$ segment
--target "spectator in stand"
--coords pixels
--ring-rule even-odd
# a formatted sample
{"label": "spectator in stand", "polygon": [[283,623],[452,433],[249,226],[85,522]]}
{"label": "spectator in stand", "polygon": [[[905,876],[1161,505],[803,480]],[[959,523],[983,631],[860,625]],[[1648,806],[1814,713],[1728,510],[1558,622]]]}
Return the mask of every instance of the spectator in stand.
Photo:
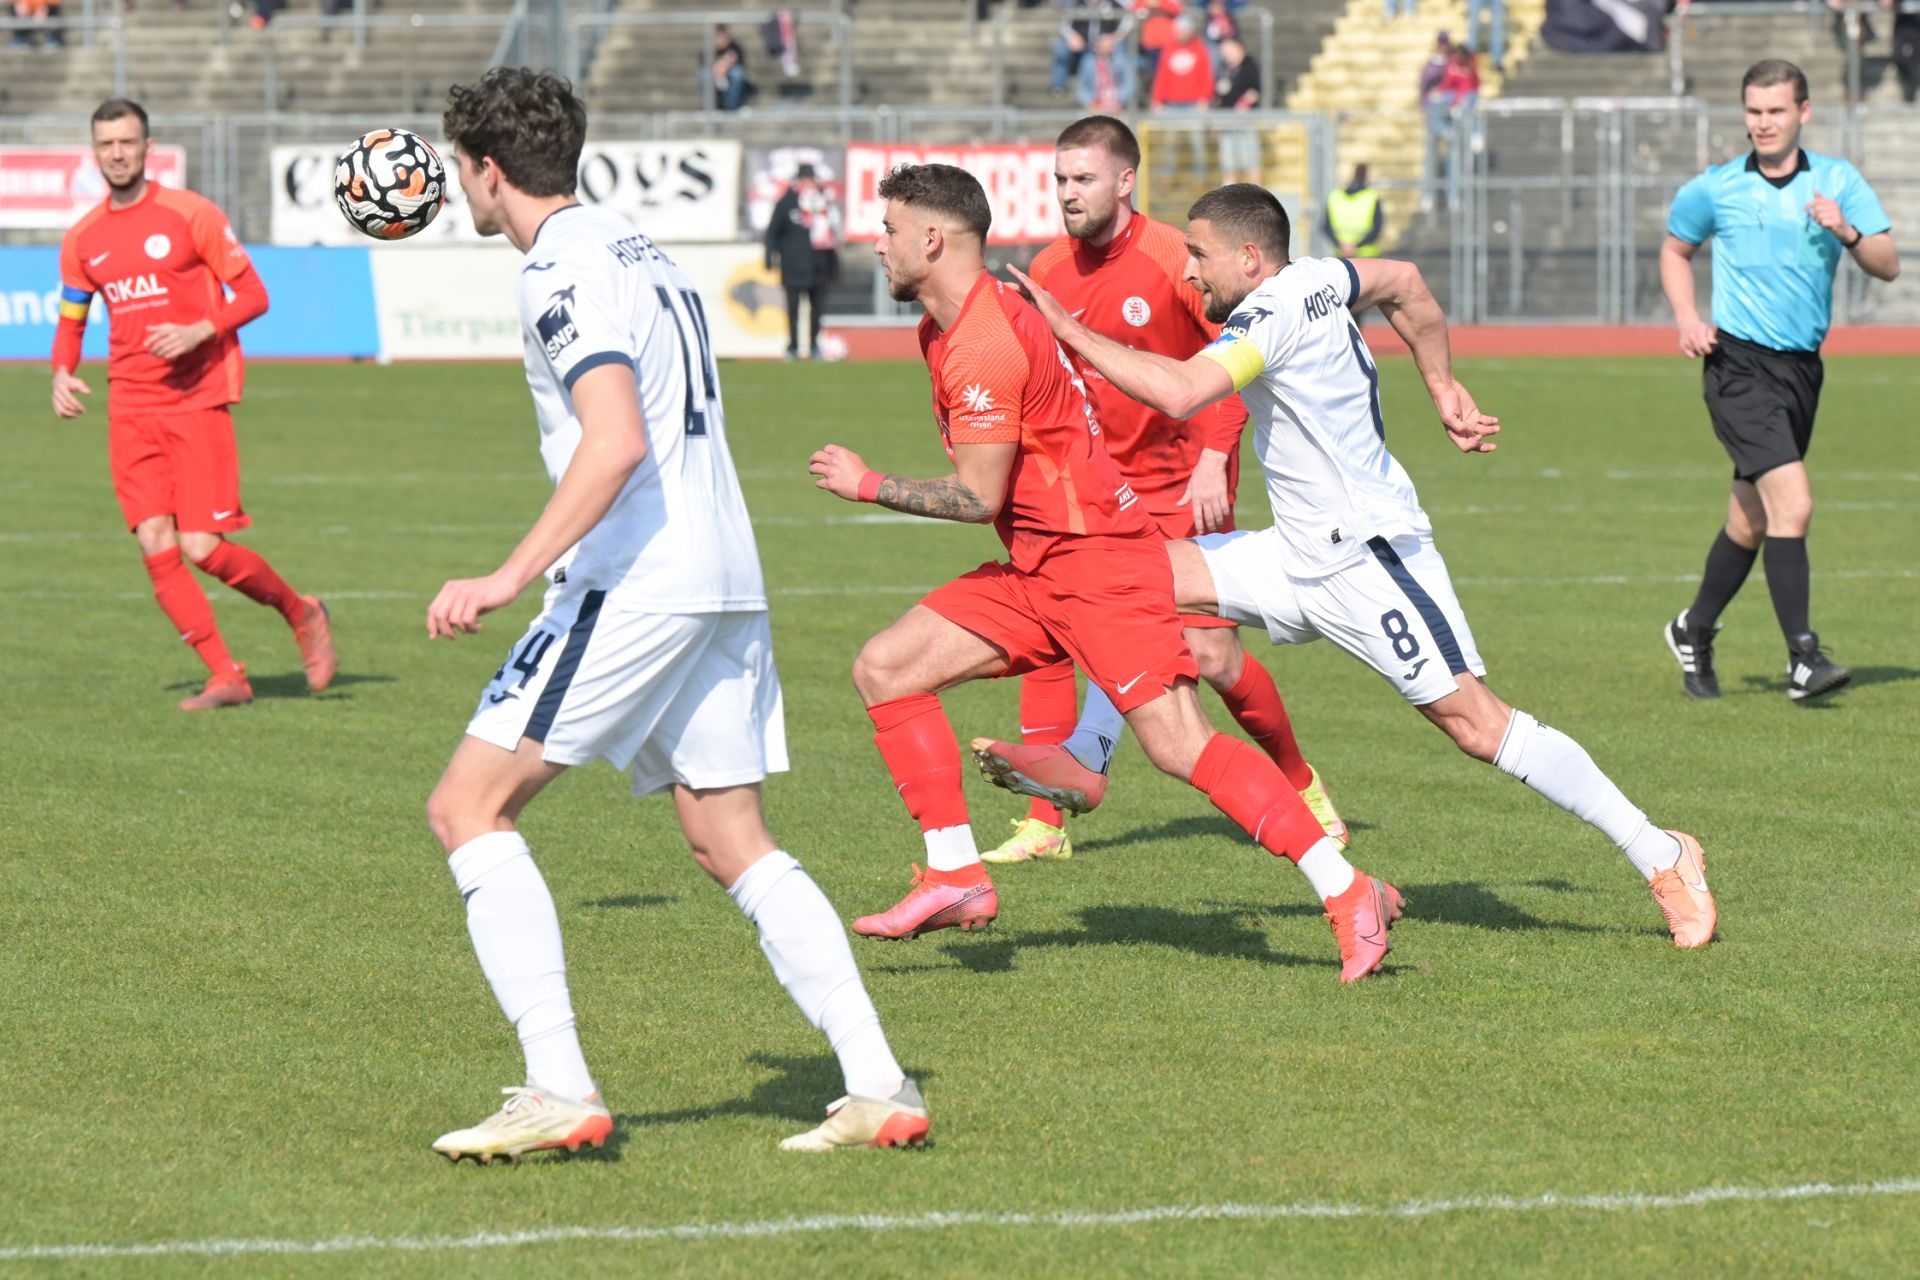
{"label": "spectator in stand", "polygon": [[[747,75],[745,52],[725,24],[715,24],[713,31],[713,54],[710,73],[713,105],[721,111],[736,111],[743,107],[752,91]],[[702,101],[707,101],[703,88]]]}
{"label": "spectator in stand", "polygon": [[829,289],[838,269],[839,211],[819,181],[815,166],[804,162],[797,167],[793,181],[771,212],[764,243],[767,270],[779,269],[787,301],[790,339],[786,353],[787,360],[798,360],[800,347],[800,305],[805,298],[809,313],[809,357],[814,360],[822,359],[820,335]]}
{"label": "spectator in stand", "polygon": [[1426,140],[1422,183],[1423,207],[1430,208],[1437,179],[1439,141],[1448,131],[1450,119],[1450,104],[1439,89],[1452,59],[1452,46],[1448,31],[1439,31],[1436,36],[1435,46],[1421,69],[1418,84],[1419,101],[1426,118]]}
{"label": "spectator in stand", "polygon": [[60,14],[60,5],[49,0],[12,0],[11,13],[16,20],[44,25],[45,42],[41,42],[41,32],[15,28],[8,44],[15,49],[40,48],[51,51],[64,48],[64,31],[56,24]]}
{"label": "spectator in stand", "polygon": [[1453,46],[1448,65],[1439,83],[1439,94],[1446,102],[1450,114],[1456,117],[1470,112],[1477,102],[1480,83],[1476,52],[1470,45],[1461,44]]}
{"label": "spectator in stand", "polygon": [[1129,9],[1140,22],[1138,81],[1150,87],[1154,84],[1162,51],[1172,42],[1174,20],[1180,16],[1183,8],[1181,0],[1128,0]]}
{"label": "spectator in stand", "polygon": [[[1227,39],[1220,44],[1221,73],[1216,81],[1215,109],[1226,112],[1245,113],[1259,107],[1261,100],[1261,71],[1257,60],[1248,54],[1243,43],[1237,39]],[[1262,155],[1260,134],[1253,128],[1237,127],[1223,130],[1218,141],[1222,184],[1241,182],[1261,184]]]}
{"label": "spectator in stand", "polygon": [[1132,26],[1132,15],[1115,7],[1111,0],[1055,0],[1065,12],[1054,44],[1050,91],[1054,97],[1065,96],[1070,80],[1077,80],[1089,50],[1094,49],[1101,35],[1114,34],[1123,39]]}
{"label": "spectator in stand", "polygon": [[1096,35],[1093,55],[1082,60],[1079,72],[1078,99],[1083,108],[1094,114],[1118,115],[1132,108],[1136,86],[1134,61],[1121,43],[1121,37],[1113,32]]}
{"label": "spectator in stand", "polygon": [[1897,75],[1901,94],[1906,103],[1912,104],[1920,94],[1920,12],[1903,12],[1894,17],[1891,60]]}
{"label": "spectator in stand", "polygon": [[1479,47],[1481,20],[1483,13],[1487,16],[1488,31],[1486,44],[1493,68],[1500,71],[1504,68],[1506,48],[1506,0],[1468,0],[1464,44]]}
{"label": "spectator in stand", "polygon": [[[1150,99],[1154,111],[1163,114],[1197,114],[1206,111],[1214,97],[1214,81],[1211,55],[1199,33],[1200,24],[1193,15],[1183,15],[1175,21],[1168,42],[1161,51]],[[1204,177],[1206,161],[1204,132],[1197,127],[1185,131],[1188,156],[1195,171]]]}
{"label": "spectator in stand", "polygon": [[1380,193],[1370,185],[1368,165],[1356,164],[1351,181],[1345,188],[1329,195],[1323,217],[1323,227],[1328,237],[1336,246],[1338,257],[1379,257],[1383,220]]}
{"label": "spectator in stand", "polygon": [[1203,21],[1202,34],[1212,55],[1216,75],[1224,74],[1221,56],[1221,47],[1226,41],[1238,39],[1240,35],[1237,20],[1233,15],[1244,3],[1234,3],[1230,0],[1207,0]]}

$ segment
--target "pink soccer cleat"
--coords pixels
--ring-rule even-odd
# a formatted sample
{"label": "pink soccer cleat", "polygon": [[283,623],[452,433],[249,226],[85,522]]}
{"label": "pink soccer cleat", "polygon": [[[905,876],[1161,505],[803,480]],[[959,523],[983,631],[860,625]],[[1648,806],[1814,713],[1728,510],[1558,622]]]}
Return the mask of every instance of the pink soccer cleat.
{"label": "pink soccer cleat", "polygon": [[978,737],[971,744],[974,758],[983,775],[996,786],[1027,796],[1040,798],[1070,813],[1085,814],[1102,803],[1108,778],[1086,767],[1061,745],[1016,745]]}
{"label": "pink soccer cleat", "polygon": [[925,932],[956,927],[969,932],[986,928],[998,916],[997,894],[984,866],[977,863],[954,872],[923,870],[916,864],[912,890],[889,911],[856,919],[852,927],[855,934],[887,940],[910,940]]}

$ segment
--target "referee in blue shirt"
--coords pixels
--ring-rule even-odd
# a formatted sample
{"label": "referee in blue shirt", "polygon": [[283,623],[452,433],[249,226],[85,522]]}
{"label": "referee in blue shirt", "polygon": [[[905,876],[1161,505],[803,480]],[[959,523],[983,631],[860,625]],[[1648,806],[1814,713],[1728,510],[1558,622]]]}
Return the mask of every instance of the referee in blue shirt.
{"label": "referee in blue shirt", "polygon": [[[1813,428],[1824,371],[1818,350],[1830,326],[1832,283],[1843,252],[1871,276],[1891,282],[1900,269],[1889,221],[1872,189],[1849,162],[1801,149],[1798,138],[1812,111],[1805,75],[1790,62],[1766,59],[1751,66],[1741,84],[1751,152],[1693,178],[1674,198],[1660,260],[1662,286],[1678,323],[1680,352],[1704,359],[1704,396],[1716,435],[1734,463],[1727,522],[1711,548],[1695,602],[1664,627],[1665,640],[1683,669],[1685,693],[1698,699],[1720,696],[1711,653],[1720,615],[1744,582],[1763,545],[1767,585],[1788,649],[1788,697],[1800,701],[1844,686],[1852,672],[1828,659],[1809,623],[1810,575],[1805,543],[1813,506],[1804,460]],[[1691,258],[1708,238],[1714,236],[1712,325],[1701,320],[1696,305]]]}

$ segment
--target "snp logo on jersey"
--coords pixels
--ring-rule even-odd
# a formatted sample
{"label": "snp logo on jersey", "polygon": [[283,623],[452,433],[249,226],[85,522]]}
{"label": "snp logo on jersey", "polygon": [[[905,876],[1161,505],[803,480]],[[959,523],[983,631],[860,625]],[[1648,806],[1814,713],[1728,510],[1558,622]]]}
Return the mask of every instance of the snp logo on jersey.
{"label": "snp logo on jersey", "polygon": [[1219,341],[1235,337],[1247,337],[1253,327],[1274,314],[1271,309],[1255,306],[1232,314],[1222,329]]}
{"label": "snp logo on jersey", "polygon": [[548,360],[557,360],[561,353],[579,337],[579,330],[569,310],[575,298],[577,286],[568,286],[550,295],[547,306],[535,324]]}

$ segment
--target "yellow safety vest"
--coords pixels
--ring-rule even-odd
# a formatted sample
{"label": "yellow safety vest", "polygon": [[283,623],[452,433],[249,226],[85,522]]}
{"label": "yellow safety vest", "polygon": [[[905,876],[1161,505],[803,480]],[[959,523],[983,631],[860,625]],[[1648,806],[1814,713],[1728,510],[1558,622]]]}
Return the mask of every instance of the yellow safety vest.
{"label": "yellow safety vest", "polygon": [[[1372,228],[1375,212],[1381,196],[1378,191],[1369,187],[1351,193],[1342,188],[1329,195],[1327,201],[1327,215],[1337,243],[1359,245]],[[1379,243],[1357,247],[1356,256],[1370,257],[1379,255],[1381,251]]]}

